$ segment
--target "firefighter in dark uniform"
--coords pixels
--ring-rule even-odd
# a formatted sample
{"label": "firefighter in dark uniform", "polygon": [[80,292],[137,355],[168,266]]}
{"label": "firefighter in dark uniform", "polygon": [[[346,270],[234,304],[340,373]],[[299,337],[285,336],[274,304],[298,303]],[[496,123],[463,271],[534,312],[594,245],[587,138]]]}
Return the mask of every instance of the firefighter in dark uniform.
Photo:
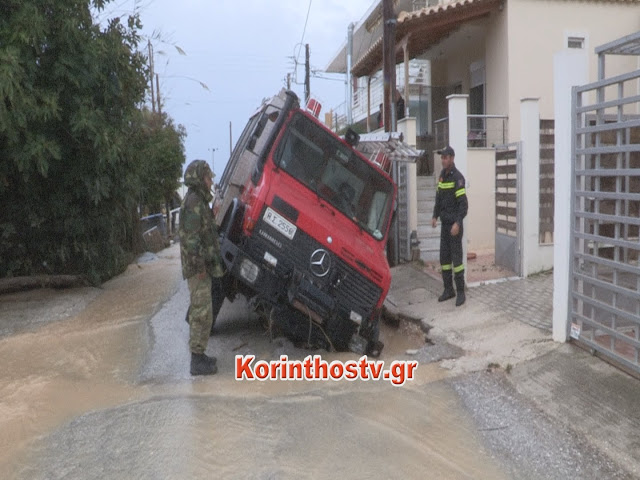
{"label": "firefighter in dark uniform", "polygon": [[455,153],[452,147],[448,146],[436,153],[441,155],[443,168],[439,177],[434,210],[432,220],[432,227],[436,228],[437,218],[441,219],[440,259],[444,289],[444,293],[437,299],[440,303],[456,296],[453,286],[454,276],[457,292],[456,306],[462,305],[465,301],[465,295],[464,268],[462,242],[463,230],[463,220],[467,213],[468,205],[465,187],[465,178],[456,168],[454,162]]}

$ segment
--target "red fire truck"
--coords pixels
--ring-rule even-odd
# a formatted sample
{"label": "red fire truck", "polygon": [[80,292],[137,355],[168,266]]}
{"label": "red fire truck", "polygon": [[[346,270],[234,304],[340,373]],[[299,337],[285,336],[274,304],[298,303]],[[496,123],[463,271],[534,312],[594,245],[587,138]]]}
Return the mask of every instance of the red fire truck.
{"label": "red fire truck", "polygon": [[226,296],[232,300],[238,292],[248,298],[251,305],[271,323],[275,324],[294,340],[330,350],[346,350],[378,356],[384,346],[379,340],[379,324],[383,303],[389,289],[391,278],[385,250],[396,194],[396,186],[388,174],[356,150],[358,135],[349,130],[343,140],[317,120],[318,105],[310,102],[309,108],[302,108],[295,93],[284,90],[263,104],[250,119],[235,147],[219,183],[214,209],[221,236],[221,253],[226,269],[225,282]]}

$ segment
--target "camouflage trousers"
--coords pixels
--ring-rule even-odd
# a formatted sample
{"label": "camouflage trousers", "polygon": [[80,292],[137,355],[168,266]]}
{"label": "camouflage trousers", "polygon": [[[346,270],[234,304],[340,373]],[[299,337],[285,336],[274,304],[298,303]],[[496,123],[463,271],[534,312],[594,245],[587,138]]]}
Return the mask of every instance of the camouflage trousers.
{"label": "camouflage trousers", "polygon": [[190,293],[190,300],[189,319],[190,331],[189,346],[192,353],[200,354],[205,352],[208,342],[213,321],[212,302],[211,290],[212,280],[209,275],[205,275],[205,279],[199,279],[197,274],[187,279]]}

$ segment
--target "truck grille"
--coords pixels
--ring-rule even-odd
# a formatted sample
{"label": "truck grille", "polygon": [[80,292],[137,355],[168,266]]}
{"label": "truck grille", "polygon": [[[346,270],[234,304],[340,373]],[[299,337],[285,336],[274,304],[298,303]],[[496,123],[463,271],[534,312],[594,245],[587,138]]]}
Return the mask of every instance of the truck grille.
{"label": "truck grille", "polygon": [[[355,310],[366,318],[372,313],[381,295],[381,288],[369,280],[311,237],[299,229],[292,240],[286,238],[260,219],[254,229],[252,237],[249,239],[246,250],[254,259],[262,261],[266,250],[278,259],[276,274],[281,277],[290,276],[295,270],[302,273],[318,287],[325,292],[333,296],[342,315],[348,315],[351,310]],[[310,259],[313,252],[321,248],[326,249],[331,258],[331,271],[324,277],[316,277],[310,270]],[[339,284],[334,287],[336,279],[340,279]]]}

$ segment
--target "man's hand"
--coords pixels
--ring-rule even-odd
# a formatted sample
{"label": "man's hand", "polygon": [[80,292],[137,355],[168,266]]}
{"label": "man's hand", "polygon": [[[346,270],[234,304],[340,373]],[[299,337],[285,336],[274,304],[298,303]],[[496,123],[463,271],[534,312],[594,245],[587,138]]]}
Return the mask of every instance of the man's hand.
{"label": "man's hand", "polygon": [[205,279],[207,274],[206,269],[205,271],[198,273],[197,276],[198,280],[203,280]]}
{"label": "man's hand", "polygon": [[432,217],[432,221],[431,222],[432,228],[436,228],[437,224],[437,219],[434,217]]}
{"label": "man's hand", "polygon": [[459,232],[459,225],[457,222],[453,224],[450,231],[451,236],[457,236]]}

